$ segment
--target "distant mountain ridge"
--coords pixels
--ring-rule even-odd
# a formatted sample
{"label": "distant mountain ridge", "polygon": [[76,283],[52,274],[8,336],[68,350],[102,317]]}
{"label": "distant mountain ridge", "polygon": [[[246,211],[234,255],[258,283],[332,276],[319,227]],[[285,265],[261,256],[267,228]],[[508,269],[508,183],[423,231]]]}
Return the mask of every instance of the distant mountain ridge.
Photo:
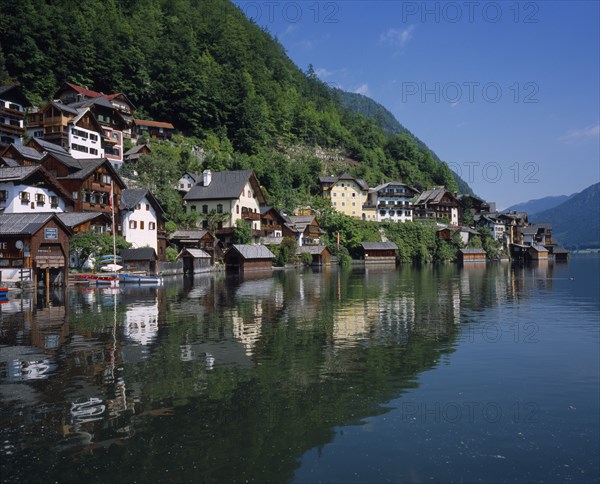
{"label": "distant mountain ridge", "polygon": [[560,244],[572,249],[600,248],[600,183],[596,183],[579,193],[573,195],[567,200],[559,205],[547,210],[537,213],[533,217],[529,217],[529,221],[539,223],[545,222],[553,224],[553,236]]}
{"label": "distant mountain ridge", "polygon": [[505,209],[508,211],[517,211],[526,212],[531,215],[547,210],[549,210],[565,202],[577,194],[572,194],[570,195],[565,195],[544,197],[539,199],[535,199],[515,204]]}
{"label": "distant mountain ridge", "polygon": [[[429,148],[426,144],[400,123],[394,115],[386,108],[374,100],[364,95],[345,91],[336,88],[332,90],[343,106],[351,111],[362,114],[373,119],[379,127],[392,134],[406,134],[413,138],[417,145],[421,148],[427,149],[432,155],[437,162],[444,163],[434,151]],[[466,194],[475,195],[473,191],[466,181],[462,179],[459,175],[452,171],[452,173],[457,184],[459,193]]]}

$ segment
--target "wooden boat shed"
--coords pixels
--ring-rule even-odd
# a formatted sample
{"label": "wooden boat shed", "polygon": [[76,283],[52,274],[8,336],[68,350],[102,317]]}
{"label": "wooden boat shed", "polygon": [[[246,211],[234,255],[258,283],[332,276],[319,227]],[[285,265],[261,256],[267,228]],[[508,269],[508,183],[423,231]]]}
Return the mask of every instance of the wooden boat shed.
{"label": "wooden boat shed", "polygon": [[124,271],[129,272],[144,272],[149,275],[157,275],[157,265],[158,257],[154,248],[148,247],[142,247],[144,248],[126,249],[120,249],[119,254],[122,258]]}
{"label": "wooden boat shed", "polygon": [[534,261],[544,260],[548,260],[548,255],[549,253],[547,248],[541,245],[532,245],[527,249],[527,254],[530,259]]}
{"label": "wooden boat shed", "polygon": [[463,263],[482,262],[486,262],[486,253],[483,249],[479,248],[466,248],[464,249],[460,249],[458,254],[459,258],[459,262]]}
{"label": "wooden boat shed", "polygon": [[327,265],[331,264],[331,253],[327,246],[323,245],[310,245],[298,247],[297,252],[297,256],[306,253],[311,254],[313,259],[311,265],[316,266],[320,266]]}
{"label": "wooden boat shed", "polygon": [[211,255],[201,249],[189,248],[184,248],[178,255],[177,259],[182,261],[184,274],[196,274],[209,271],[213,268]]}
{"label": "wooden boat shed", "polygon": [[40,281],[48,288],[52,285],[65,285],[68,277],[69,245],[69,237],[72,233],[71,229],[62,222],[55,213],[12,213],[10,214],[0,214],[0,270],[4,281],[12,280],[17,281],[22,278],[22,269],[26,270],[27,278],[33,281],[36,287]]}
{"label": "wooden boat shed", "polygon": [[396,263],[396,256],[398,248],[396,244],[391,242],[363,242],[361,245],[365,263]]}
{"label": "wooden boat shed", "polygon": [[237,270],[241,272],[256,271],[272,271],[272,262],[275,257],[273,253],[266,247],[262,245],[247,245],[233,244],[227,251],[224,256],[225,265],[227,270]]}

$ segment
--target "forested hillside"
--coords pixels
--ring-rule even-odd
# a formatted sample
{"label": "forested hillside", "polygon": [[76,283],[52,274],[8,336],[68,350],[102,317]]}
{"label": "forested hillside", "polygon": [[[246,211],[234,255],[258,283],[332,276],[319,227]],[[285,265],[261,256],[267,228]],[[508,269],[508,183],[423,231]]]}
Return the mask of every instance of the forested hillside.
{"label": "forested hillside", "polygon": [[[66,0],[0,0],[0,76],[20,83],[33,102],[39,105],[49,98],[60,84],[67,80],[105,93],[124,92],[138,106],[136,116],[170,121],[187,136],[195,137],[210,155],[208,160],[215,169],[249,167],[269,176],[262,180],[276,204],[290,206],[315,192],[315,182],[306,186],[306,179],[324,172],[331,173],[346,170],[372,184],[388,179],[398,179],[422,188],[435,184],[443,184],[456,191],[457,186],[449,168],[408,132],[391,134],[374,120],[343,107],[337,95],[317,78],[311,68],[304,73],[293,64],[278,41],[247,19],[237,7],[226,0],[88,0],[81,2]],[[314,157],[323,149],[343,154],[342,162],[328,163],[326,157]]]}

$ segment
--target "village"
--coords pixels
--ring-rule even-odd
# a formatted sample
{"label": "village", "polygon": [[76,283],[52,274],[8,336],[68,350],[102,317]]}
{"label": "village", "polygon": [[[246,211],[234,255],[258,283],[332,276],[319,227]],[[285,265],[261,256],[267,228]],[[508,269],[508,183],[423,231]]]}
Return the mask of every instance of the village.
{"label": "village", "polygon": [[[275,249],[286,244],[295,251],[295,261],[318,266],[338,263],[337,253],[331,242],[337,234],[328,234],[329,246],[323,240],[326,233],[319,224],[316,210],[301,206],[293,213],[286,213],[269,206],[260,181],[252,170],[217,172],[206,169],[199,173],[182,172],[177,186],[185,212],[199,214],[198,226],[167,231],[165,211],[153,193],[145,188],[129,188],[121,172],[124,164],[134,164],[142,157],[152,152],[152,142],[167,142],[176,131],[169,122],[136,119],[134,106],[124,93],[104,94],[66,82],[43,107],[35,109],[17,85],[0,86],[0,286],[20,286],[26,280],[33,286],[67,285],[70,272],[80,270],[85,262],[77,251],[70,250],[69,239],[76,234],[91,232],[122,236],[131,246],[118,254],[125,271],[147,275],[196,274],[218,268],[236,271],[271,271],[276,258]],[[484,264],[491,258],[482,247],[470,243],[485,231],[502,247],[500,260],[565,261],[569,253],[556,244],[550,224],[530,224],[526,212],[499,212],[494,204],[471,195],[458,195],[439,185],[421,191],[400,181],[390,181],[371,187],[361,179],[345,173],[337,176],[321,176],[319,182],[322,196],[335,211],[361,221],[399,224],[417,221],[435,224],[437,237],[444,240],[459,240],[458,262],[465,264]],[[360,263],[397,264],[397,245],[382,236],[380,242],[364,241],[356,258]],[[236,243],[236,232],[241,226],[250,234],[244,244]],[[168,250],[177,252],[176,261],[167,259]]]}

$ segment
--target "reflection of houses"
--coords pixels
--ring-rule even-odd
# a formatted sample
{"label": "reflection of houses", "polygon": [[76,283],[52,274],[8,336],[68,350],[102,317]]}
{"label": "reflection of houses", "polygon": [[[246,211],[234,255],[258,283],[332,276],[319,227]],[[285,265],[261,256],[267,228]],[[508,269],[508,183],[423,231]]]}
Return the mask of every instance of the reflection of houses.
{"label": "reflection of houses", "polygon": [[386,242],[363,242],[361,245],[362,253],[365,263],[385,263],[396,264],[396,254],[398,249],[396,243]]}
{"label": "reflection of houses", "polygon": [[69,252],[69,244],[68,239],[72,231],[60,221],[56,214],[50,213],[40,213],[38,214],[0,214],[0,266],[2,270],[3,280],[20,280],[20,269],[32,269],[34,283],[43,282],[47,286],[65,284],[67,279]]}
{"label": "reflection of houses", "polygon": [[321,245],[306,245],[298,247],[297,254],[300,255],[306,253],[312,255],[312,265],[318,266],[327,265],[331,264],[331,253],[327,246]]}
{"label": "reflection of houses", "polygon": [[156,339],[158,335],[158,314],[159,316],[158,302],[155,301],[153,304],[132,304],[127,306],[123,325],[124,335],[128,340],[139,345],[145,346],[153,343]]}
{"label": "reflection of houses", "polygon": [[436,188],[422,192],[415,203],[415,218],[422,219],[430,219],[437,220],[446,218],[451,225],[459,225],[459,203],[452,193],[443,187],[436,187]]}
{"label": "reflection of houses", "polygon": [[224,255],[224,259],[227,270],[237,270],[241,272],[254,271],[272,271],[272,262],[275,256],[267,247],[259,245],[243,245],[233,244]]}
{"label": "reflection of houses", "polygon": [[320,238],[324,232],[320,227],[315,216],[311,215],[306,216],[285,216],[286,222],[283,226],[283,236],[293,238],[297,241],[298,246],[309,245],[318,245],[320,242]]}

